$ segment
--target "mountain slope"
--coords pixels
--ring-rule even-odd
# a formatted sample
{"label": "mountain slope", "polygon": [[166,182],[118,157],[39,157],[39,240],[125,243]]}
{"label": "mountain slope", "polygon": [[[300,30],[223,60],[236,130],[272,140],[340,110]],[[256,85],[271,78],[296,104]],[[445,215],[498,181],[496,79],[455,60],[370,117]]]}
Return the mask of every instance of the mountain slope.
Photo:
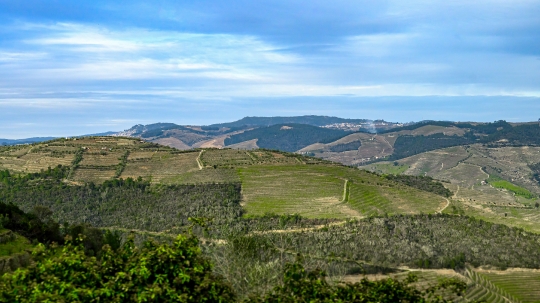
{"label": "mountain slope", "polygon": [[270,126],[278,124],[285,124],[289,123],[299,124],[303,124],[315,126],[323,126],[338,123],[364,123],[370,120],[365,119],[348,119],[335,117],[323,116],[309,115],[304,116],[280,117],[279,116],[273,117],[245,117],[237,121],[227,123],[213,124],[209,126],[219,128],[226,127],[230,128],[234,127],[249,126]]}
{"label": "mountain slope", "polygon": [[341,130],[327,129],[303,124],[294,124],[280,124],[267,127],[263,127],[237,134],[230,137],[225,140],[226,146],[246,141],[257,139],[257,146],[263,148],[280,150],[284,151],[293,152],[315,143],[328,143],[339,139],[348,133]]}

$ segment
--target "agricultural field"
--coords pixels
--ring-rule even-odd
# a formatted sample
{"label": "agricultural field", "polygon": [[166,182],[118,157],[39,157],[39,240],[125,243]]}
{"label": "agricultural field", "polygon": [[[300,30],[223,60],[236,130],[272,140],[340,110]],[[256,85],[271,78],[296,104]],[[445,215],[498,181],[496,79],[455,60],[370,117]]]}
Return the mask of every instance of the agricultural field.
{"label": "agricultural field", "polygon": [[85,150],[83,153],[83,160],[78,164],[82,167],[109,167],[118,165],[121,161],[121,157],[123,156],[124,152],[120,151],[110,152],[103,150],[99,152],[93,152]]}
{"label": "agricultural field", "polygon": [[120,177],[125,179],[130,178],[135,179],[140,176],[148,178],[154,183],[158,183],[165,179],[170,179],[173,177],[184,174],[193,172],[199,170],[197,163],[197,158],[200,152],[195,151],[191,152],[178,154],[172,154],[168,152],[137,152],[129,156],[125,167]]}
{"label": "agricultural field", "polygon": [[252,158],[247,151],[230,149],[221,150],[217,149],[209,149],[203,151],[200,156],[200,161],[203,167],[211,167],[215,168],[220,167],[233,167],[246,165],[250,165],[254,162]]}
{"label": "agricultural field", "polygon": [[363,215],[368,216],[390,214],[402,214],[433,213],[443,209],[447,203],[445,198],[433,195],[416,190],[407,188],[400,186],[385,187],[354,182],[350,184],[350,191],[348,199],[349,204]]}
{"label": "agricultural field", "polygon": [[511,268],[503,271],[497,270],[475,269],[468,269],[467,274],[470,279],[474,282],[476,287],[470,289],[466,297],[468,300],[486,300],[486,302],[516,302],[531,303],[540,301],[540,271],[528,269]]}
{"label": "agricultural field", "polygon": [[71,177],[72,180],[83,183],[85,182],[102,183],[107,180],[113,179],[116,175],[116,169],[109,169],[87,168],[77,168]]}
{"label": "agricultural field", "polygon": [[434,213],[443,208],[447,203],[444,198],[395,183],[384,179],[376,175],[367,174],[351,168],[326,166],[282,166],[260,167],[254,166],[239,169],[239,173],[243,186],[243,194],[245,206],[248,214],[263,214],[267,212],[272,212],[280,214],[297,213],[309,217],[356,217],[380,214],[413,213]]}
{"label": "agricultural field", "polygon": [[307,217],[348,217],[358,215],[355,211],[342,204],[343,200],[345,181],[325,170],[303,165],[299,166],[255,166],[237,169],[243,185],[243,202],[248,215],[262,215],[266,213],[289,214],[297,213]]}

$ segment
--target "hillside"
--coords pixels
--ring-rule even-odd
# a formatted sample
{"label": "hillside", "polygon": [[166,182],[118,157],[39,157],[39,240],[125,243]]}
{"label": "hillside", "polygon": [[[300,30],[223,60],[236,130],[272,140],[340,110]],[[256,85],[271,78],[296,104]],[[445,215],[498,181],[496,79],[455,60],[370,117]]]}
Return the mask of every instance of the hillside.
{"label": "hillside", "polygon": [[[307,131],[305,135],[309,136],[313,129],[307,126],[313,126],[325,128],[320,132],[327,130],[365,131],[369,132],[392,129],[403,124],[388,122],[381,120],[372,121],[365,119],[347,119],[335,117],[310,115],[312,116],[280,117],[246,117],[233,122],[215,124],[204,126],[182,125],[171,123],[157,123],[145,125],[138,124],[129,129],[112,134],[116,136],[138,137],[148,141],[165,145],[180,149],[186,149],[202,147],[213,147],[220,148],[225,146],[225,141],[236,135],[249,130],[277,125],[294,124],[298,125],[303,124]],[[285,137],[282,141],[282,145],[289,145],[288,151],[294,151],[294,141],[298,139],[295,137]],[[253,148],[254,144],[246,144],[236,138],[233,143],[229,143],[226,145],[240,144],[237,148]],[[272,147],[262,146],[268,148]]]}
{"label": "hillside", "polygon": [[267,127],[263,127],[237,134],[231,136],[224,141],[225,146],[236,144],[247,141],[257,139],[257,146],[261,148],[272,149],[290,152],[294,152],[314,143],[328,143],[339,139],[347,134],[346,131],[322,128],[303,124],[294,124],[280,124]]}
{"label": "hillside", "polygon": [[447,211],[465,214],[538,232],[540,220],[539,211],[537,206],[540,201],[540,184],[535,177],[537,167],[540,162],[540,147],[529,146],[515,147],[509,146],[495,147],[479,144],[441,149],[424,153],[391,162],[380,162],[361,167],[382,174],[403,174],[413,176],[428,176],[445,181],[444,185],[453,192],[452,203]]}
{"label": "hillside", "polygon": [[[196,188],[186,189],[188,193],[198,191],[199,184],[239,184],[242,188],[243,204],[247,214],[282,213],[299,213],[311,217],[357,217],[366,214],[435,212],[446,204],[442,197],[407,187],[381,177],[313,158],[293,154],[264,150],[247,151],[226,149],[203,149],[182,152],[171,148],[128,138],[102,137],[76,139],[63,139],[28,146],[6,147],[0,151],[0,169],[7,169],[13,173],[36,173],[62,165],[61,182],[50,183],[45,187],[34,187],[32,182],[21,184],[27,190],[17,193],[3,190],[1,197],[6,201],[12,201],[27,210],[40,203],[52,209],[58,219],[71,221],[78,217],[86,217],[94,225],[111,225],[114,220],[109,222],[98,213],[108,214],[114,218],[114,209],[122,209],[114,193],[117,183],[113,184],[106,198],[98,194],[104,189],[99,189],[94,198],[87,192],[87,187],[122,179],[140,180],[150,185],[167,184],[171,186],[194,184]],[[119,195],[144,200],[144,185],[141,193],[120,191]],[[88,204],[84,215],[72,213],[83,211],[70,203],[82,199]],[[157,196],[149,196],[147,204],[158,205],[153,200]],[[92,206],[93,201],[101,203],[99,208]],[[392,201],[401,203],[400,207],[392,206]],[[362,200],[371,203],[369,207],[362,205]],[[170,203],[164,191],[164,203]],[[31,199],[27,198],[29,192],[34,192]],[[106,207],[110,197],[111,208]],[[146,219],[148,226],[153,225]],[[365,191],[371,192],[366,197]]]}
{"label": "hillside", "polygon": [[[443,184],[428,178],[392,178],[303,155],[262,149],[244,150],[206,148],[184,151],[132,138],[108,137],[91,137],[57,140],[25,146],[0,147],[0,200],[16,205],[26,212],[33,212],[37,206],[41,213],[78,230],[79,223],[90,224],[103,230],[135,234],[139,242],[151,236],[163,242],[191,228],[190,217],[207,218],[207,231],[194,231],[207,239],[201,245],[206,256],[213,260],[215,272],[220,274],[243,295],[272,288],[287,262],[292,262],[297,253],[304,254],[307,268],[321,267],[335,278],[357,279],[361,274],[402,273],[405,266],[419,270],[426,284],[443,276],[439,268],[457,269],[453,275],[465,281],[472,281],[477,270],[464,271],[465,262],[476,266],[535,268],[540,266],[533,252],[538,249],[538,235],[519,229],[463,216],[444,214],[464,211],[470,216],[536,231],[536,223],[527,226],[525,218],[488,216],[470,204],[467,210],[461,200],[462,186],[456,191],[452,183],[444,183],[452,192],[442,190]],[[492,288],[486,293],[480,281],[471,290],[471,297],[501,292]],[[408,169],[403,158],[397,165],[380,163],[397,170]],[[459,147],[454,147],[456,163],[461,161]],[[505,287],[507,298],[514,289]],[[528,154],[535,161],[535,152],[531,149]],[[96,232],[86,231],[90,238]]]}
{"label": "hillside", "polygon": [[245,117],[239,120],[233,122],[209,125],[212,127],[221,128],[225,127],[230,128],[246,126],[270,126],[280,124],[303,124],[315,126],[322,126],[339,123],[353,123],[358,124],[370,121],[366,119],[347,119],[335,117],[310,115],[308,116],[277,117]]}
{"label": "hillside", "polygon": [[[528,146],[540,146],[540,127],[538,123],[531,123],[511,124],[504,121],[499,121],[492,123],[466,123],[431,121],[427,121],[380,132],[376,134],[354,133],[344,137],[337,141],[324,144],[315,144],[302,148],[298,152],[349,165],[362,165],[383,160],[397,160],[438,149],[456,146],[462,146],[474,144],[484,144],[490,147]],[[354,150],[336,152],[332,151],[332,146],[355,141],[361,141],[361,146]]]}

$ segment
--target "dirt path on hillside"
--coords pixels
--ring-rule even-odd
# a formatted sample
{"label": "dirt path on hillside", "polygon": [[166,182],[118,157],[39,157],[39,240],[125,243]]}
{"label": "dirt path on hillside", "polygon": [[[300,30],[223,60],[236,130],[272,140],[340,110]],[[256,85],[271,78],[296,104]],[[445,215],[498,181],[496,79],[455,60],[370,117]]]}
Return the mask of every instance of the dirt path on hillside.
{"label": "dirt path on hillside", "polygon": [[348,201],[347,188],[349,180],[346,179],[344,183],[343,198],[341,202],[343,203],[344,202]]}
{"label": "dirt path on hillside", "polygon": [[452,198],[454,199],[458,199],[457,195],[458,195],[460,188],[459,184],[458,186],[457,184],[457,189]]}
{"label": "dirt path on hillside", "polygon": [[440,210],[436,212],[440,214],[450,205],[450,200],[448,198],[444,198],[447,202],[447,204]]}
{"label": "dirt path on hillside", "polygon": [[200,171],[201,169],[202,171],[203,167],[202,163],[200,159],[204,151],[205,150],[201,150],[201,151],[198,156],[196,160]]}
{"label": "dirt path on hillside", "polygon": [[277,230],[257,231],[251,232],[250,235],[253,234],[259,234],[280,233],[294,233],[308,231],[312,231],[321,229],[330,226],[344,225],[347,221],[340,221],[338,222],[334,222],[329,224],[313,226],[313,227],[300,228],[292,229]]}

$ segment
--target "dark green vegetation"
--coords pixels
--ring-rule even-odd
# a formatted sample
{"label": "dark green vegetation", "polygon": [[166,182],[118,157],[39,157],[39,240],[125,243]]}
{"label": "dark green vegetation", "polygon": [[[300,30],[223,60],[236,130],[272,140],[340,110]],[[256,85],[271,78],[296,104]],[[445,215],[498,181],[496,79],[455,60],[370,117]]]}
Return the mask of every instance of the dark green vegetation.
{"label": "dark green vegetation", "polygon": [[[243,212],[240,206],[240,184],[232,184],[170,185],[166,186],[150,187],[148,182],[130,179],[120,180],[114,179],[97,185],[90,183],[80,186],[70,186],[61,181],[62,173],[67,171],[62,167],[58,167],[52,170],[42,173],[32,174],[22,178],[14,177],[6,180],[9,185],[0,185],[0,200],[15,204],[28,212],[38,205],[51,209],[58,221],[71,224],[78,223],[88,223],[99,227],[111,226],[152,231],[160,231],[176,227],[180,228],[188,223],[188,217],[212,217],[217,224],[222,224],[240,216]],[[45,175],[47,178],[35,179],[35,175]]]}
{"label": "dark green vegetation", "polygon": [[398,137],[394,145],[394,153],[390,156],[388,160],[395,160],[419,154],[424,152],[448,147],[475,143],[475,139],[473,138],[458,136],[448,136],[441,134],[434,134],[429,136],[402,136]]}
{"label": "dark green vegetation", "polygon": [[[4,302],[237,302],[234,290],[219,276],[213,273],[209,260],[202,256],[197,238],[193,236],[178,236],[171,245],[147,241],[140,249],[135,246],[133,240],[128,240],[120,249],[114,250],[106,245],[100,258],[88,257],[81,245],[77,245],[78,239],[61,248],[46,248],[40,244],[34,251],[35,264],[26,269],[4,276],[0,282],[0,299]],[[304,269],[302,263],[298,261],[286,265],[282,282],[271,291],[263,295],[252,295],[244,302],[392,302],[405,300],[409,302],[448,302],[437,295],[438,290],[450,288],[453,293],[459,295],[465,290],[466,284],[458,280],[442,280],[438,285],[422,291],[408,285],[416,281],[416,277],[411,274],[405,282],[389,279],[374,282],[364,279],[358,283],[333,285],[326,281],[324,272],[317,270],[311,271]]]}
{"label": "dark green vegetation", "polygon": [[290,152],[296,151],[302,148],[315,143],[329,143],[337,140],[346,135],[347,133],[341,130],[328,129],[302,124],[280,124],[267,127],[263,127],[237,134],[225,139],[225,146],[230,145],[250,140],[257,139],[257,144],[260,148],[273,149]]}
{"label": "dark green vegetation", "polygon": [[308,232],[289,233],[285,235],[277,233],[258,234],[261,240],[282,245],[281,249],[302,254],[314,258],[346,260],[359,263],[392,267],[403,265],[424,268],[463,268],[466,262],[476,266],[488,264],[502,268],[513,267],[540,268],[540,262],[537,253],[540,249],[540,235],[524,232],[523,230],[461,216],[441,215],[417,215],[407,216],[399,215],[397,216],[373,218],[328,226]]}
{"label": "dark green vegetation", "polygon": [[40,244],[33,254],[37,263],[29,268],[4,277],[0,282],[0,301],[5,302],[232,302],[234,298],[233,290],[211,272],[211,263],[206,259],[201,257],[196,238],[179,236],[172,245],[147,242],[138,250],[131,239],[115,252],[109,246],[105,246],[99,259],[87,257],[82,246],[70,243],[60,249],[47,249]]}
{"label": "dark green vegetation", "polygon": [[434,193],[446,197],[450,197],[453,193],[449,189],[445,188],[443,184],[439,182],[428,176],[420,176],[398,175],[386,175],[385,177],[390,180],[399,183],[426,191]]}

